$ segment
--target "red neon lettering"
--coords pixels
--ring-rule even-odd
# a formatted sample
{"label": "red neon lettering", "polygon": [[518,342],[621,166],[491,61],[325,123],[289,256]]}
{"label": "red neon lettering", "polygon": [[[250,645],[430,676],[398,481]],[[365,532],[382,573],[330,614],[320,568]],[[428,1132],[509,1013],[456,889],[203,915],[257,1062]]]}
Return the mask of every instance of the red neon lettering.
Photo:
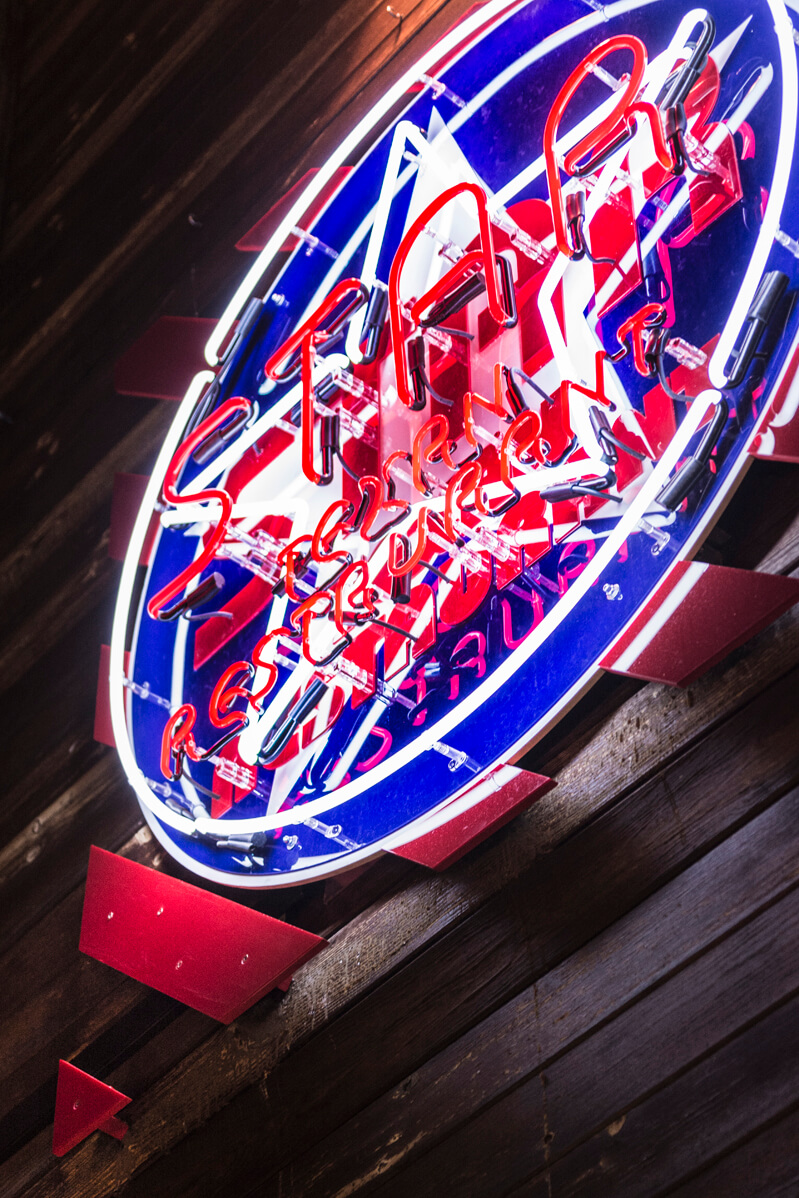
{"label": "red neon lettering", "polygon": [[564,160],[564,170],[570,175],[588,170],[591,162],[579,165],[582,158],[593,150],[597,151],[592,161],[597,162],[610,149],[630,135],[629,112],[641,86],[647,63],[646,48],[639,38],[629,35],[619,35],[606,40],[587,55],[566,80],[554,102],[548,116],[544,133],[544,150],[546,170],[558,249],[569,258],[576,252],[569,243],[568,238],[556,144],[560,123],[566,108],[584,80],[603,59],[616,50],[627,49],[633,54],[633,63],[625,85],[611,111],[568,152]]}
{"label": "red neon lettering", "polygon": [[475,392],[467,391],[463,398],[463,413],[464,433],[467,441],[474,448],[479,448],[479,443],[475,433],[474,416],[474,407],[479,406],[502,417],[507,415],[504,405],[504,391],[502,383],[502,364],[498,361],[494,366],[493,378],[494,390],[493,398],[490,402]]}
{"label": "red neon lettering", "polygon": [[[347,567],[336,581],[333,588],[334,602],[334,622],[341,633],[346,634],[345,620],[358,624],[366,622],[370,615],[376,614],[374,602],[375,591],[370,586],[368,563],[359,559]],[[350,610],[345,612],[344,605],[345,593],[349,587]],[[359,602],[354,602],[357,595]]]}
{"label": "red neon lettering", "polygon": [[[363,670],[367,676],[365,683],[353,685],[352,706],[356,708],[372,696],[376,688],[377,654],[382,644],[384,648],[385,680],[389,679],[408,666],[411,654],[415,659],[431,648],[437,641],[437,616],[435,596],[429,584],[421,583],[411,587],[409,605],[394,605],[385,621],[390,627],[369,623],[345,650],[342,656]],[[412,641],[403,633],[409,633],[413,628],[416,639]]]}
{"label": "red neon lettering", "polygon": [[606,395],[604,387],[604,361],[606,354],[604,350],[597,350],[595,359],[596,385],[594,390],[568,380],[564,380],[563,387],[564,394],[563,411],[564,422],[568,427],[570,432],[574,432],[571,425],[571,400],[572,392],[576,392],[605,406],[609,406],[611,401]]}
{"label": "red neon lettering", "polygon": [[394,577],[400,577],[414,570],[423,557],[428,535],[428,522],[430,518],[430,513],[427,506],[423,505],[418,508],[417,521],[417,541],[415,549],[411,550],[409,538],[400,533],[392,532],[389,543],[387,566],[389,573]]}
{"label": "red neon lettering", "polygon": [[228,666],[223,672],[213,689],[209,703],[209,717],[213,725],[218,728],[227,728],[246,723],[247,718],[246,713],[239,711],[230,711],[231,704],[238,698],[251,699],[251,692],[240,685],[230,686],[234,678],[243,673],[250,679],[253,674],[253,669],[249,662],[237,661]]}
{"label": "red neon lettering", "polygon": [[165,501],[176,506],[183,504],[213,501],[219,502],[222,510],[216,526],[206,542],[200,555],[148,601],[147,610],[151,618],[158,618],[162,607],[180,594],[191,580],[199,575],[214,558],[217,550],[224,538],[233,508],[233,502],[228,492],[222,489],[211,489],[187,495],[178,493],[176,489],[177,480],[195,449],[238,411],[250,413],[252,409],[250,401],[242,397],[234,397],[229,399],[207,418],[182,442],[166,470],[162,491]]}
{"label": "red neon lettering", "polygon": [[421,315],[440,298],[452,291],[455,285],[480,270],[484,272],[489,311],[498,325],[507,325],[512,317],[504,309],[498,281],[492,230],[485,191],[475,184],[464,181],[444,191],[427,207],[413,223],[401,241],[391,266],[389,276],[389,306],[391,337],[396,369],[397,387],[400,398],[407,407],[414,407],[414,399],[409,385],[399,288],[403,268],[412,247],[424,233],[425,228],[446,205],[463,195],[470,194],[475,199],[478,216],[480,248],[467,252],[428,292],[411,304],[411,316],[417,327]]}
{"label": "red neon lettering", "polygon": [[268,646],[270,646],[282,635],[290,638],[296,635],[288,628],[281,626],[260,638],[252,652],[251,659],[254,667],[267,670],[268,676],[265,686],[257,692],[252,694],[249,701],[251,706],[257,709],[261,704],[264,698],[273,688],[278,675],[278,669],[272,660],[268,660],[263,656]]}
{"label": "red neon lettering", "polygon": [[[524,411],[515,418],[507,430],[502,441],[500,456],[500,472],[503,483],[512,491],[516,491],[511,470],[514,463],[514,447],[516,460],[521,462],[523,454],[531,454],[540,464],[544,464],[545,459],[541,443],[542,420],[539,414],[531,411]],[[521,435],[526,431],[526,436]]]}
{"label": "red neon lettering", "polygon": [[[167,720],[162,737],[160,764],[162,773],[168,780],[174,780],[181,775],[180,764],[184,755],[188,755],[191,760],[198,761],[202,759],[193,737],[192,732],[197,716],[196,708],[191,704],[182,704]],[[177,764],[177,769],[173,771],[173,756]]]}
{"label": "red neon lettering", "polygon": [[[328,618],[334,608],[334,597],[329,590],[318,590],[295,609],[290,618],[291,625],[301,630],[303,655],[308,662],[315,667],[325,666],[337,657],[343,647],[350,643],[353,638],[346,632],[343,640],[336,645],[321,659],[316,659],[311,652],[311,625],[315,620]],[[319,602],[324,604],[323,608],[319,608]]]}
{"label": "red neon lettering", "polygon": [[[457,508],[459,513],[476,509],[483,515],[488,514],[482,499],[480,488],[482,477],[482,468],[478,463],[472,462],[464,465],[450,481],[446,490],[444,517],[444,524],[448,535],[454,543],[459,539],[459,533],[455,526],[453,509]],[[469,494],[474,494],[474,503],[466,507],[465,500]]]}
{"label": "red neon lettering", "polygon": [[[452,444],[450,437],[449,422],[444,414],[437,414],[425,423],[414,438],[412,454],[412,473],[414,486],[422,495],[430,496],[432,492],[427,482],[422,466],[423,461],[428,464],[443,460],[448,467],[453,470],[457,468],[451,457],[450,448]],[[421,448],[427,435],[431,436],[431,442],[425,449]]]}
{"label": "red neon lettering", "polygon": [[328,523],[335,514],[352,515],[352,504],[343,499],[339,499],[330,505],[320,518],[311,539],[311,550],[314,560],[320,563],[327,563],[335,561],[341,561],[348,565],[352,557],[344,550],[329,551],[333,541],[340,532],[352,532],[351,526],[341,521],[337,521],[331,528],[327,528]]}
{"label": "red neon lettering", "polygon": [[[359,279],[349,278],[339,282],[315,311],[271,356],[265,364],[264,371],[267,377],[276,381],[286,380],[296,371],[296,353],[300,353],[300,368],[302,383],[302,449],[301,456],[303,473],[314,485],[321,485],[324,480],[314,467],[313,431],[314,427],[313,381],[312,376],[316,348],[341,329],[352,314],[368,300],[368,290]],[[324,323],[348,297],[352,297],[332,323],[325,327]]]}
{"label": "red neon lettering", "polygon": [[644,340],[648,332],[662,325],[666,315],[666,309],[662,303],[648,303],[643,306],[627,320],[621,324],[617,332],[617,339],[621,345],[625,343],[627,336],[631,334],[634,360],[637,371],[646,378],[654,372],[646,361]]}
{"label": "red neon lettering", "polygon": [[[410,507],[408,502],[385,498],[385,488],[382,480],[376,476],[368,475],[359,479],[358,485],[362,500],[366,502],[365,510],[360,515],[359,533],[366,542],[378,541],[395,524],[404,518]],[[374,531],[374,523],[379,512],[394,512],[393,517],[386,522],[379,531]],[[389,489],[394,486],[392,481]],[[390,457],[387,467],[392,460]]]}
{"label": "red neon lettering", "polygon": [[278,554],[278,561],[281,565],[285,562],[285,582],[287,595],[295,602],[301,602],[304,596],[296,592],[295,583],[298,578],[296,564],[307,555],[296,552],[300,544],[310,542],[312,538],[309,534],[304,534],[294,540]]}

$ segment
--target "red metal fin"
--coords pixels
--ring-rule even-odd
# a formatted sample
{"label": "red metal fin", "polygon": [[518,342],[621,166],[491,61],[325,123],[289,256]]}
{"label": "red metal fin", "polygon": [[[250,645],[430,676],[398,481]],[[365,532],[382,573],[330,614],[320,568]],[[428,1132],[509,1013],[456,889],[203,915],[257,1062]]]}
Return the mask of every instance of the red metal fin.
{"label": "red metal fin", "polygon": [[54,1122],[52,1151],[57,1156],[63,1156],[94,1131],[101,1130],[119,1139],[123,1137],[129,1126],[114,1115],[131,1101],[126,1095],[105,1084],[66,1061],[60,1059],[59,1066]]}
{"label": "red metal fin", "polygon": [[219,610],[229,615],[211,617],[198,626],[195,638],[193,665],[196,671],[268,606],[272,598],[272,586],[264,580],[255,576]]}
{"label": "red metal fin", "polygon": [[756,432],[749,449],[750,455],[766,460],[799,463],[799,344],[795,343],[791,355],[782,370],[771,399],[761,416]]}
{"label": "red metal fin", "polygon": [[[272,235],[300,195],[318,172],[318,168],[312,168],[306,172],[298,182],[278,200],[256,224],[237,242],[235,248],[240,251],[254,251],[259,252],[264,249]],[[352,169],[352,166],[340,166],[334,171],[331,177],[298,220],[296,225],[307,229],[342,184]],[[291,251],[298,245],[298,238],[290,234],[279,248],[283,251]]]}
{"label": "red metal fin", "polygon": [[554,780],[516,767],[504,766],[496,769],[477,785],[483,787],[487,781],[493,781],[496,788],[478,801],[471,807],[429,831],[392,849],[393,854],[438,871],[445,869],[533,804],[556,784]]}
{"label": "red metal fin", "polygon": [[[108,555],[114,560],[120,561],[124,560],[134,525],[149,479],[146,475],[118,473],[114,479],[111,510]],[[154,512],[140,554],[139,565],[148,565],[152,551],[158,526],[157,516]]]}
{"label": "red metal fin", "polygon": [[605,670],[637,678],[685,687],[799,601],[799,579],[701,563],[679,562],[599,663]]}
{"label": "red metal fin", "polygon": [[[97,687],[93,736],[95,741],[113,748],[115,744],[111,722],[110,709],[109,677],[110,649],[108,645],[102,644],[101,648]],[[127,675],[129,667],[129,652],[124,654],[124,670]]]}
{"label": "red metal fin", "polygon": [[136,979],[226,1024],[232,1021],[327,945],[325,939],[99,848],[92,846],[86,888],[80,942],[80,950]]}
{"label": "red metal fin", "polygon": [[166,316],[158,319],[117,361],[114,368],[114,385],[118,393],[175,401],[182,400],[191,381],[197,372],[207,367],[204,355],[205,346],[217,323],[213,318]]}

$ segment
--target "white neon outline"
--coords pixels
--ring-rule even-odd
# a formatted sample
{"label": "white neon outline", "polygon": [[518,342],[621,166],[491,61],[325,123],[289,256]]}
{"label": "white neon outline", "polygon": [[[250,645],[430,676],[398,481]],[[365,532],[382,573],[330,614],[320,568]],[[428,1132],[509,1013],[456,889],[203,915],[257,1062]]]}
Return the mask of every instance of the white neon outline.
{"label": "white neon outline", "polygon": [[774,241],[787,192],[795,145],[798,90],[797,83],[796,45],[793,39],[793,26],[781,0],[767,0],[774,19],[774,27],[780,52],[782,97],[779,134],[774,173],[766,209],[756,243],[737,297],[708,367],[710,382],[718,388],[726,384],[725,366],[740,332],[764,271]]}
{"label": "white neon outline", "polygon": [[[112,633],[109,676],[112,681],[115,677],[119,682],[111,688],[111,718],[120,757],[133,787],[145,807],[149,823],[151,814],[176,830],[188,834],[196,828],[208,831],[216,828],[218,823],[228,833],[261,829],[268,830],[269,825],[260,820],[222,821],[202,821],[194,822],[175,815],[159,801],[150,789],[136,784],[145,778],[132,758],[124,716],[124,700],[121,684],[125,626],[127,619],[131,591],[134,583],[139,552],[148,526],[153,506],[160,490],[160,481],[180,441],[185,422],[203,388],[213,375],[204,370],[194,378],[180,407],[174,423],[163,444],[136,520],[127,555],[124,563]],[[413,68],[385,95],[383,105],[378,105],[369,118],[365,118],[320,172],[311,188],[307,190],[285,219],[282,225],[246,276],[245,281],[237,292],[223,317],[223,321],[229,317],[228,325],[235,317],[263,272],[277,245],[281,244],[288,230],[297,217],[297,209],[304,210],[313,196],[324,184],[352,146],[354,140],[360,140],[382,113],[405,89],[417,76],[422,67],[434,59],[439,59],[447,51],[449,38],[437,46]],[[668,472],[677,460],[671,451],[675,448],[679,456],[694,430],[694,421],[689,418],[703,414],[710,401],[709,397],[704,405],[697,400],[693,405],[665,456],[621,523],[621,527],[617,529],[600,552],[570,590],[565,599],[574,594],[573,602],[561,613],[564,617],[581,596],[583,589],[576,593],[579,583],[590,574],[598,576],[605,563],[603,559],[613,555],[616,540],[620,544],[625,537],[618,535],[623,532],[628,535],[635,522],[631,518],[640,516],[654,497],[664,473]],[[787,33],[785,26],[793,30],[784,8],[777,10],[777,0],[767,0],[775,18],[775,24],[781,55],[784,87],[787,86],[787,100],[791,100],[795,112],[797,95],[796,78],[796,66],[791,38],[788,54],[784,40]],[[330,799],[319,800],[302,808],[300,814],[292,820],[289,813],[282,813],[275,825],[300,824],[311,815],[340,805],[380,780],[373,770],[361,780],[362,785],[352,784]],[[263,876],[253,877],[239,877],[222,871],[207,870],[192,858],[186,858],[187,864],[196,872],[217,878],[230,885],[250,885],[262,887],[271,885],[292,884],[304,875],[305,869],[294,871],[284,879],[278,875],[267,879]],[[782,167],[786,157],[790,158],[794,145],[794,127],[786,117],[786,108],[791,111],[784,92],[780,133],[776,157],[778,167]],[[458,720],[443,719],[415,744],[413,755],[427,747],[421,743],[443,738],[450,727],[461,723],[471,711],[464,711],[462,702],[458,707]],[[498,0],[495,4],[489,5],[452,34],[453,42],[460,43],[477,24],[482,24],[494,9],[498,13],[511,6],[502,0]],[[787,189],[788,166],[782,170],[780,178],[775,168],[775,176],[778,186],[772,189],[771,197],[776,193],[782,207]],[[564,42],[603,18],[600,12],[574,23],[580,29],[569,27],[569,37],[563,37]],[[632,10],[644,6],[635,0],[624,0],[620,3],[609,5],[606,10],[610,15]],[[770,246],[761,230],[756,249],[763,262],[760,268],[761,274]],[[773,223],[775,230],[779,218],[778,205],[770,200],[767,211],[769,229]],[[570,690],[569,695],[576,694],[588,678],[598,673],[593,666]],[[471,698],[470,707],[474,707],[482,701],[485,684]],[[346,864],[338,868],[349,868],[362,854],[346,854]],[[406,762],[398,754],[391,758],[395,769],[401,768]],[[538,47],[539,52],[546,53],[553,48],[552,39],[546,39],[547,45]],[[537,726],[525,734],[525,744],[535,739]],[[370,845],[366,851],[371,857],[381,851],[381,846]],[[428,822],[432,813],[426,813],[413,824]],[[562,703],[557,712],[549,712],[544,719],[554,719],[563,708]],[[716,504],[703,522],[702,529],[710,522]],[[228,330],[223,328],[216,344],[221,344]],[[750,263],[745,279],[755,275]],[[318,875],[326,871],[316,865],[313,874]],[[213,337],[207,348],[207,357],[213,350]],[[790,146],[790,154],[786,155],[783,137]],[[759,281],[759,273],[752,287],[752,295]],[[176,851],[176,846],[170,844],[170,851],[180,856]],[[331,866],[335,871],[337,858],[331,860]],[[610,553],[606,552],[610,544],[614,544],[614,549]],[[525,659],[535,649],[531,644]],[[726,332],[731,328],[731,320],[727,320]],[[407,837],[408,829],[415,825],[410,825],[403,830]],[[517,661],[514,653],[512,660],[515,668]],[[701,534],[700,528],[695,535],[694,540]],[[452,803],[454,798],[450,797],[445,803]],[[126,602],[121,602],[127,590]],[[729,481],[725,496],[733,480]],[[566,31],[561,30],[558,34],[563,35]],[[714,393],[705,393],[706,398]],[[648,4],[654,0],[643,0]],[[749,464],[740,459],[743,465]],[[491,680],[496,678],[497,670]],[[713,361],[719,354],[718,349]],[[563,601],[557,606],[562,607]],[[741,322],[745,316],[744,310]]]}

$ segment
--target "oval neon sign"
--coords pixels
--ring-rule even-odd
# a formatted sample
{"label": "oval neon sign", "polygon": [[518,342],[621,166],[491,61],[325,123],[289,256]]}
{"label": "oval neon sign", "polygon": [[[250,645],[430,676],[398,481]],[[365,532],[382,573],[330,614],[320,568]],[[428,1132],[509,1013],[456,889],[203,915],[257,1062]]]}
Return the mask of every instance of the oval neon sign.
{"label": "oval neon sign", "polygon": [[[628,0],[563,21],[562,3],[490,3],[451,33],[391,91],[315,178],[243,280],[206,349],[210,368],[193,381],[158,460],[125,561],[111,648],[112,719],[122,761],[155,833],[178,859],[204,876],[242,886],[287,885],[345,869],[462,811],[481,796],[480,781],[526,752],[598,675],[598,662],[674,565],[692,554],[741,474],[755,424],[795,332],[792,316],[773,332],[793,258],[773,243],[781,221],[798,209],[789,187],[796,119],[796,67],[790,20],[777,0],[718,11]],[[288,256],[268,293],[258,292],[261,278],[317,193],[370,135],[369,147]],[[137,563],[154,512],[159,529],[149,566]],[[407,102],[386,130],[374,132],[403,96]]]}

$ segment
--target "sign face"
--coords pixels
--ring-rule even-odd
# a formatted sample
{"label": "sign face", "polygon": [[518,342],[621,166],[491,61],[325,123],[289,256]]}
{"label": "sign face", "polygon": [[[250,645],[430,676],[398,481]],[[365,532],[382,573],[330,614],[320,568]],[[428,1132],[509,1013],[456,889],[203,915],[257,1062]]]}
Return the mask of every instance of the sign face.
{"label": "sign face", "polygon": [[[385,99],[315,178],[248,273],[208,344],[209,369],[194,380],[160,456],[126,558],[111,650],[112,717],[121,758],[154,832],[175,857],[204,876],[242,886],[287,885],[346,869],[443,822],[480,797],[480,780],[527,750],[599,675],[597,663],[676,564],[692,556],[743,472],[753,432],[797,335],[790,286],[799,271],[799,217],[794,170],[797,82],[791,20],[779,0],[732,1],[708,10],[662,1],[601,4],[489,2],[444,39]],[[305,229],[300,217],[357,149],[362,155]],[[137,564],[154,512],[159,529],[148,567]]]}

